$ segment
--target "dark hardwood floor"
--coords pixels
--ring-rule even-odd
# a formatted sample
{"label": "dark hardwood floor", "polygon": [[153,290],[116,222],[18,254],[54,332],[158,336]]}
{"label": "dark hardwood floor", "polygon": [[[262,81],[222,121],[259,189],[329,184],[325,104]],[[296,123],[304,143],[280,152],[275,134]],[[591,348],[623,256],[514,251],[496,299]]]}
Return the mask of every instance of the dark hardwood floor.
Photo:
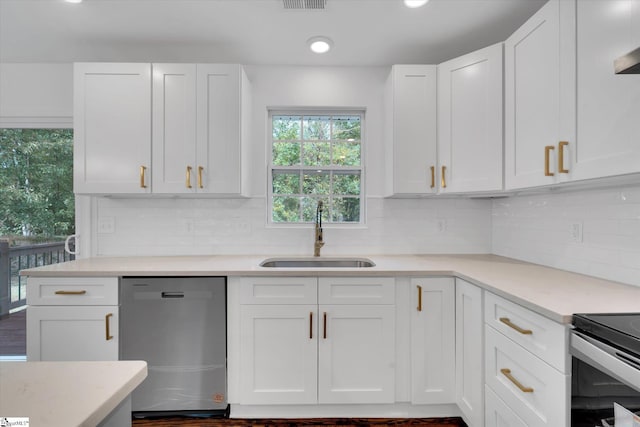
{"label": "dark hardwood floor", "polygon": [[132,425],[148,427],[154,426],[159,427],[266,427],[329,426],[356,427],[383,426],[408,427],[468,427],[460,418],[418,418],[408,419],[396,418],[390,419],[370,418],[334,418],[312,419],[255,419],[251,420],[237,419],[205,418],[205,419],[171,417],[173,418],[142,419],[134,420]]}
{"label": "dark hardwood floor", "polygon": [[26,310],[22,310],[0,318],[0,356],[22,356],[26,355]]}

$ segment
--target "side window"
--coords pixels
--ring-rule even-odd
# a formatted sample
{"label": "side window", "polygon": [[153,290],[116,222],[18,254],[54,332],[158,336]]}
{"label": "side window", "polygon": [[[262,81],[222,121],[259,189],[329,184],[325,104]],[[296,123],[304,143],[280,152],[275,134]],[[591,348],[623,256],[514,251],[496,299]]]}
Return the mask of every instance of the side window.
{"label": "side window", "polygon": [[15,239],[46,241],[58,240],[74,233],[75,217],[73,186],[73,129],[0,129],[0,198],[4,203],[0,203],[0,236],[5,236]]}
{"label": "side window", "polygon": [[269,176],[269,222],[275,224],[297,224],[314,222],[317,203],[321,200],[325,207],[322,218],[324,223],[345,224],[363,224],[363,210],[364,196],[363,191],[364,173],[362,163],[362,132],[363,112],[341,112],[317,114],[273,111],[270,113],[271,135],[271,157],[268,170]]}

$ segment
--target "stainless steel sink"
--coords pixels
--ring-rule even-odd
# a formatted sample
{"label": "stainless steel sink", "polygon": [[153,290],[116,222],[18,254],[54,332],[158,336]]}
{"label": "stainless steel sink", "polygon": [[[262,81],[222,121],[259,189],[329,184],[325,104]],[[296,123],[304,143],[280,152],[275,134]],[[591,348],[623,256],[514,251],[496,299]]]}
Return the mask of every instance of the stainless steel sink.
{"label": "stainless steel sink", "polygon": [[260,267],[283,268],[365,268],[375,266],[375,263],[368,259],[364,258],[269,258],[260,263]]}

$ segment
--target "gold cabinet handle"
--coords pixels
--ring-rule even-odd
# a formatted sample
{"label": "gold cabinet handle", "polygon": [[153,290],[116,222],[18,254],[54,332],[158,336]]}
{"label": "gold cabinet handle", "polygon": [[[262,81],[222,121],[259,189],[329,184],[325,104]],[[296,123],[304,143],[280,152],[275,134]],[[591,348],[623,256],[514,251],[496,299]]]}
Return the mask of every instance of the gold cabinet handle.
{"label": "gold cabinet handle", "polygon": [[503,317],[499,318],[499,320],[506,325],[515,330],[521,334],[525,335],[529,335],[533,334],[533,331],[528,329],[524,329],[515,324],[511,322],[509,318]]}
{"label": "gold cabinet handle", "polygon": [[446,182],[446,175],[445,177],[446,170],[446,166],[442,166],[441,169],[441,186],[442,188],[446,188],[447,187]]}
{"label": "gold cabinet handle", "polygon": [[417,285],[418,296],[418,300],[417,311],[420,312],[422,311],[422,287],[419,285]]}
{"label": "gold cabinet handle", "polygon": [[140,166],[140,173],[139,171],[140,179],[140,188],[147,188],[147,186],[145,184],[146,167],[144,166]]}
{"label": "gold cabinet handle", "polygon": [[323,314],[323,339],[327,339],[327,314],[325,311]]}
{"label": "gold cabinet handle", "polygon": [[56,295],[82,295],[86,294],[87,291],[85,290],[71,291],[63,290],[54,291]]}
{"label": "gold cabinet handle", "polygon": [[310,312],[309,317],[309,339],[313,339],[313,312]]}
{"label": "gold cabinet handle", "polygon": [[550,172],[550,152],[556,148],[553,146],[545,146],[545,173],[544,171],[545,176],[554,176],[554,173]]}
{"label": "gold cabinet handle", "polygon": [[508,378],[511,382],[523,392],[526,393],[530,393],[534,392],[534,389],[530,387],[526,387],[521,384],[511,373],[510,369],[503,368],[500,371],[504,376]]}
{"label": "gold cabinet handle", "polygon": [[564,147],[568,146],[570,142],[566,141],[560,141],[558,145],[558,173],[569,173],[569,170],[564,168]]}
{"label": "gold cabinet handle", "polygon": [[198,166],[198,174],[197,178],[198,182],[198,188],[202,189],[203,187],[202,172],[203,174],[204,167],[200,166]]}
{"label": "gold cabinet handle", "polygon": [[434,188],[435,186],[435,166],[430,166],[431,178],[431,183],[430,188]]}
{"label": "gold cabinet handle", "polygon": [[108,313],[105,317],[105,330],[106,340],[108,341],[114,338],[110,333],[110,320],[113,315],[113,313]]}
{"label": "gold cabinet handle", "polygon": [[190,189],[192,188],[191,181],[191,174],[192,168],[191,166],[187,166],[186,171],[186,188]]}

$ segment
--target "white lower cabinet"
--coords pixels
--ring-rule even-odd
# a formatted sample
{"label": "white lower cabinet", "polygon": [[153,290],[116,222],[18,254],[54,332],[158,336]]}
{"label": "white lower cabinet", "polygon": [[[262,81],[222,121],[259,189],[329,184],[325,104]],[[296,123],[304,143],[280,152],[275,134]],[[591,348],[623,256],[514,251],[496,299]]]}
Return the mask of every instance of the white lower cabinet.
{"label": "white lower cabinet", "polygon": [[[340,404],[393,403],[395,396],[395,309],[394,278],[242,278],[241,283],[240,332],[239,403],[248,405],[269,404]],[[311,298],[308,290],[313,289],[317,282],[319,304],[307,304]],[[282,301],[305,301],[305,304],[282,304]],[[301,298],[287,296],[288,291]]]}
{"label": "white lower cabinet", "polygon": [[118,307],[90,306],[66,306],[62,307],[44,306],[29,306],[27,313],[27,361],[95,361],[118,360]]}
{"label": "white lower cabinet", "polygon": [[411,278],[412,298],[411,333],[411,404],[430,404],[451,403],[455,402],[455,284],[453,278]]}
{"label": "white lower cabinet", "polygon": [[527,425],[488,387],[485,388],[485,427],[527,427]]}
{"label": "white lower cabinet", "polygon": [[29,277],[28,281],[27,302],[29,306],[27,310],[27,361],[78,361],[119,360],[119,326],[118,279],[114,277],[106,278],[59,278]]}
{"label": "white lower cabinet", "polygon": [[395,402],[395,307],[391,305],[374,306],[364,305],[320,305],[320,313],[322,326],[318,339],[318,402],[329,404],[389,403]]}
{"label": "white lower cabinet", "polygon": [[318,347],[317,332],[317,305],[242,305],[241,312],[242,335],[240,345],[242,349],[240,362],[242,367],[241,378],[242,402],[248,404],[274,404],[279,403],[308,404],[317,402],[317,351]]}
{"label": "white lower cabinet", "polygon": [[483,358],[484,340],[483,309],[483,293],[482,289],[463,280],[456,278],[456,319],[455,323],[456,349],[455,355],[456,365],[456,381],[455,392],[456,402],[463,415],[466,422],[470,427],[479,427],[483,425],[484,419],[484,374]]}
{"label": "white lower cabinet", "polygon": [[[485,363],[484,367],[486,389],[494,393],[500,399],[490,399],[487,393],[486,426],[507,425],[534,427],[568,427],[570,423],[570,359],[568,355],[566,343],[568,332],[565,326],[554,322],[527,309],[490,293],[485,292]],[[503,410],[506,405],[511,412]]]}

